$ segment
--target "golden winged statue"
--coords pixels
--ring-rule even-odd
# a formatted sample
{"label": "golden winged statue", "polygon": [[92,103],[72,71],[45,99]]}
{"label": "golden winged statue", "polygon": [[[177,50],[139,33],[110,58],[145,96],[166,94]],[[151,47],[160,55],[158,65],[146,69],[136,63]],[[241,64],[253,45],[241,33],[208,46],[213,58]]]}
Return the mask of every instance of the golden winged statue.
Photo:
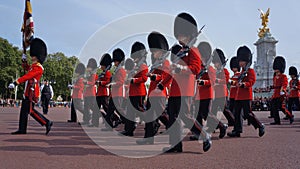
{"label": "golden winged statue", "polygon": [[266,13],[264,13],[261,9],[257,9],[260,11],[260,17],[262,21],[262,25],[263,27],[259,29],[259,31],[258,35],[260,38],[264,37],[265,33],[266,33],[270,31],[267,24],[268,24],[269,20],[269,18],[268,18],[270,13],[270,9],[269,7]]}

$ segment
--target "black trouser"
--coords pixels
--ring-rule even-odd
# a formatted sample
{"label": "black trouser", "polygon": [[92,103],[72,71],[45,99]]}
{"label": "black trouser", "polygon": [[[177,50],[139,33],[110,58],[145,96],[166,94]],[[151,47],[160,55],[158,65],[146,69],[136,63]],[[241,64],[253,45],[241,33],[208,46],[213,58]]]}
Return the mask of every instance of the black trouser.
{"label": "black trouser", "polygon": [[229,104],[229,109],[233,115],[235,114],[234,111],[234,107],[235,99],[231,98],[230,97]]}
{"label": "black trouser", "polygon": [[74,98],[73,100],[72,98],[71,109],[71,121],[73,122],[77,122],[77,117],[76,110],[81,111],[79,112],[84,113],[84,110],[82,100],[78,98]]}
{"label": "black trouser", "polygon": [[184,96],[180,97],[169,97],[168,102],[169,121],[170,123],[169,133],[170,137],[169,136],[169,141],[172,147],[176,146],[176,148],[180,148],[182,145],[182,140],[181,136],[182,132],[181,120],[184,122],[185,126],[189,128],[194,134],[199,135],[200,135],[202,131],[202,127],[192,116],[190,112],[191,103],[192,101],[192,97],[187,96]]}
{"label": "black trouser", "polygon": [[272,98],[271,103],[271,108],[270,113],[276,123],[280,123],[279,109],[281,109],[282,105],[282,100],[281,102],[280,98]]}
{"label": "black trouser", "polygon": [[83,122],[88,123],[89,123],[91,119],[91,115],[90,111],[92,111],[92,113],[95,113],[99,111],[97,103],[96,98],[95,96],[89,96],[84,98],[84,109],[83,118]]}
{"label": "black trouser", "polygon": [[288,101],[288,109],[291,114],[292,114],[292,108],[294,104],[295,104],[295,105],[297,108],[298,111],[300,107],[299,101],[299,97],[292,97],[294,98],[289,98]]}
{"label": "black trouser", "polygon": [[164,113],[165,107],[166,98],[164,97],[149,97],[147,101],[148,106],[150,109],[145,112],[145,133],[144,138],[151,137],[152,137],[155,135],[155,131],[156,119],[159,119],[163,117],[161,115]]}
{"label": "black trouser", "polygon": [[[104,109],[105,115],[108,111],[108,107],[109,103],[108,104],[109,98],[109,96],[97,96],[96,98],[98,107],[99,109],[100,110],[100,109],[102,105],[103,111]],[[101,115],[103,115],[104,117],[102,118],[106,118],[105,117],[105,116],[102,112],[102,114],[100,112],[101,111],[96,111],[97,112],[93,112],[92,117],[92,124],[97,127],[98,125],[99,127],[99,119]]]}
{"label": "black trouser", "polygon": [[[19,122],[19,127],[18,131],[25,132],[26,134],[28,119],[28,114],[30,114],[37,122],[43,126],[44,126],[50,122],[48,119],[36,110],[34,108],[34,103],[30,102],[28,98],[22,100],[22,104],[20,113]],[[32,104],[32,112],[30,112],[30,104]]]}
{"label": "black trouser", "polygon": [[125,121],[125,131],[131,133],[135,130],[135,121],[136,115],[140,115],[138,116],[142,117],[142,113],[143,113],[145,109],[144,106],[144,102],[145,96],[129,96],[129,102],[127,102],[126,118]]}
{"label": "black trouser", "polygon": [[51,96],[50,94],[42,94],[41,99],[42,103],[43,113],[46,114],[48,113],[48,108]]}
{"label": "black trouser", "polygon": [[248,118],[249,123],[253,125],[255,129],[262,127],[262,123],[260,122],[259,121],[251,110],[251,100],[235,100],[235,108],[234,110],[235,114],[235,118],[234,131],[240,133],[244,132],[243,131],[243,119],[241,115],[241,111],[243,110],[244,116],[247,120]]}
{"label": "black trouser", "polygon": [[226,118],[228,121],[228,123],[234,123],[234,117],[230,111],[229,109],[225,109],[226,103],[226,98],[224,97],[220,97],[222,98],[215,98],[212,102],[212,108],[211,112],[208,117],[207,122],[208,127],[207,131],[210,133],[214,131],[216,127],[217,128],[224,128],[224,124],[217,118],[217,114],[219,110],[223,110],[223,113]]}
{"label": "black trouser", "polygon": [[123,104],[124,97],[111,97],[109,101],[109,104],[107,113],[105,117],[106,122],[108,126],[106,127],[113,127],[113,120],[115,113],[115,111],[119,114],[122,120],[124,120],[125,113],[125,109],[124,109],[122,104]]}
{"label": "black trouser", "polygon": [[203,100],[196,100],[195,105],[195,109],[197,113],[196,114],[196,119],[203,127],[203,120],[207,120],[208,115],[211,110],[211,104],[212,100],[210,99],[205,99]]}

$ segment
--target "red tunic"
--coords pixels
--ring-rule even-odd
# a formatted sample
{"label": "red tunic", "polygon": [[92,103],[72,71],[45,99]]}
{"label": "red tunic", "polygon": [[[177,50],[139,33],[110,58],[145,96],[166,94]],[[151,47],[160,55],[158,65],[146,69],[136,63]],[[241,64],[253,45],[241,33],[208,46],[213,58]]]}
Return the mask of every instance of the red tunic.
{"label": "red tunic", "polygon": [[198,85],[198,90],[196,90],[196,94],[195,99],[198,100],[212,99],[214,95],[213,87],[215,82],[216,77],[216,73],[215,69],[211,66],[208,67],[208,72],[204,74],[200,79],[204,81],[204,85]]}
{"label": "red tunic", "polygon": [[196,75],[200,73],[202,63],[201,59],[201,55],[197,48],[193,47],[192,47],[189,52],[187,56],[183,57],[178,63],[189,68],[187,70],[183,70],[179,73],[175,74],[173,77],[169,95],[170,97],[187,96],[194,96],[195,76]]}
{"label": "red tunic", "polygon": [[74,85],[73,83],[73,89],[72,98],[77,99],[83,99],[84,81],[83,83],[84,79],[82,77],[78,79],[75,83]]}
{"label": "red tunic", "polygon": [[105,76],[99,79],[98,87],[96,95],[99,96],[108,96],[110,95],[110,91],[108,86],[106,85],[109,84],[111,81],[111,73],[110,71],[106,71],[105,75],[103,75]]}
{"label": "red tunic", "polygon": [[136,75],[134,75],[133,79],[133,83],[131,84],[129,84],[129,96],[146,96],[147,93],[146,90],[145,82],[147,81],[148,77],[147,78],[148,68],[146,64],[142,64],[139,69]]}
{"label": "red tunic", "polygon": [[118,71],[116,71],[114,75],[112,77],[112,82],[116,84],[112,85],[111,90],[112,97],[125,97],[125,91],[124,84],[126,77],[126,73],[125,69],[121,67]]}
{"label": "red tunic", "polygon": [[[242,83],[244,84],[244,87],[237,87],[237,91],[236,95],[235,100],[252,100],[253,98],[252,86],[253,86],[256,81],[256,75],[254,69],[250,68],[249,67],[247,74],[247,76],[243,79]],[[242,70],[241,74],[245,71],[243,70]]]}
{"label": "red tunic", "polygon": [[240,75],[240,72],[235,72],[237,73],[233,73],[235,74],[229,79],[233,82],[232,83],[230,86],[230,99],[235,99],[237,91],[237,86],[236,86],[238,79]]}
{"label": "red tunic", "polygon": [[288,84],[288,80],[286,75],[285,74],[281,74],[277,76],[276,74],[273,78],[273,80],[274,94],[273,92],[272,98],[280,98],[280,91],[284,91],[285,92],[287,88]]}
{"label": "red tunic", "polygon": [[[300,87],[300,81],[297,79],[294,79],[290,80],[289,84],[290,92],[288,97],[291,98],[298,98],[300,95],[299,91]],[[294,83],[297,82],[295,87],[294,85],[293,87],[293,83]]]}
{"label": "red tunic", "polygon": [[216,75],[216,83],[214,88],[215,90],[215,98],[219,98],[226,97],[228,96],[228,92],[227,85],[229,81],[230,76],[229,71],[225,68],[224,67],[223,71],[222,71]]}
{"label": "red tunic", "polygon": [[98,78],[98,75],[95,73],[88,77],[86,84],[86,88],[84,92],[84,97],[91,97],[91,96],[95,97],[96,95],[96,87],[95,83]]}
{"label": "red tunic", "polygon": [[[34,94],[36,99],[37,98],[40,97],[40,93],[39,84],[40,79],[43,73],[44,68],[43,67],[40,63],[35,63],[31,65],[31,66],[26,63],[25,63],[21,65],[23,66],[23,68],[27,71],[29,71],[26,74],[16,80],[16,83],[19,84],[26,82],[24,94],[25,97],[28,97],[31,85],[28,85],[28,83],[32,83],[35,78]],[[29,82],[30,81],[32,82]]]}
{"label": "red tunic", "polygon": [[[170,62],[167,60],[165,60],[162,66],[154,70],[153,73],[154,75],[155,73],[156,77],[155,81],[153,81],[151,80],[148,93],[148,97],[165,97],[167,96],[167,92],[166,87],[170,85],[171,80],[167,81],[165,81],[162,85],[164,86],[164,90],[163,91],[159,90],[160,89],[155,90],[157,87],[158,83],[163,82],[163,79],[172,79],[167,76],[170,76]],[[153,91],[154,90],[156,91]]]}

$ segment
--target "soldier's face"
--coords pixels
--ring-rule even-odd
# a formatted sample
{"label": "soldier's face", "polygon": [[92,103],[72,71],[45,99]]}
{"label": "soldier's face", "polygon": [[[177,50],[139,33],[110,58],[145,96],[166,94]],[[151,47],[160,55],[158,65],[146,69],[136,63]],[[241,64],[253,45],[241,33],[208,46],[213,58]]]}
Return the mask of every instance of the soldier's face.
{"label": "soldier's face", "polygon": [[117,66],[121,63],[118,61],[114,61],[114,65]]}
{"label": "soldier's face", "polygon": [[179,40],[180,45],[184,46],[187,45],[190,40],[191,39],[187,36],[183,35],[179,35],[178,38],[178,42]]}
{"label": "soldier's face", "polygon": [[274,71],[276,75],[280,75],[281,74],[280,70],[277,69],[275,70]]}
{"label": "soldier's face", "polygon": [[218,63],[214,63],[214,65],[218,70],[221,66],[221,64],[217,62]]}
{"label": "soldier's face", "polygon": [[87,72],[91,72],[92,70],[92,68],[88,67],[87,66],[87,70],[86,68]]}
{"label": "soldier's face", "polygon": [[234,72],[237,72],[239,70],[236,68],[232,68],[233,73]]}
{"label": "soldier's face", "polygon": [[247,63],[248,62],[243,61],[239,61],[239,66],[243,68],[246,67]]}
{"label": "soldier's face", "polygon": [[152,50],[151,52],[153,57],[156,59],[162,56],[163,54],[162,50]]}
{"label": "soldier's face", "polygon": [[106,68],[106,66],[101,65],[100,69],[101,68],[103,70],[107,69]]}
{"label": "soldier's face", "polygon": [[290,76],[293,80],[295,77],[295,75],[290,75]]}
{"label": "soldier's face", "polygon": [[31,59],[32,62],[34,63],[38,62],[38,60],[36,56],[32,56]]}

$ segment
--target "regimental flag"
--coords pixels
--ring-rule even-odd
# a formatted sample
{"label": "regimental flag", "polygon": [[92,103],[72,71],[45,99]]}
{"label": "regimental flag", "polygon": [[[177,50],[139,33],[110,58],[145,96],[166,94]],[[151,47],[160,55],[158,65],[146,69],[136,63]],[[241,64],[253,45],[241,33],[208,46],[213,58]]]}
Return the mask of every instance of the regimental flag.
{"label": "regimental flag", "polygon": [[31,40],[33,39],[34,31],[34,24],[32,16],[32,10],[30,0],[25,0],[25,9],[23,19],[23,23],[21,31],[23,32],[22,36],[23,40],[23,47],[24,53],[26,50],[30,45]]}

